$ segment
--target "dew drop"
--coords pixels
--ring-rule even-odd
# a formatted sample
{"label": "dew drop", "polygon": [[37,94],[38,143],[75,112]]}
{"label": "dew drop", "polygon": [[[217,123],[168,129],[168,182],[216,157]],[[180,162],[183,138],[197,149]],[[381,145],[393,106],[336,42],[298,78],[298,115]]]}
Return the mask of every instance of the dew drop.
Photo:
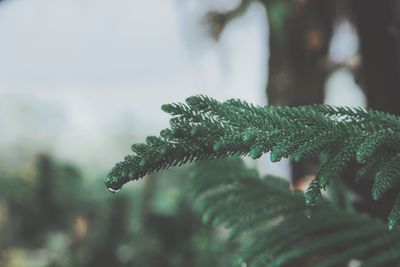
{"label": "dew drop", "polygon": [[362,264],[362,262],[356,259],[351,259],[348,264],[348,267],[360,267]]}
{"label": "dew drop", "polygon": [[110,188],[109,186],[108,191],[112,193],[116,193],[120,191],[120,189],[115,189],[111,187]]}
{"label": "dew drop", "polygon": [[305,217],[308,219],[312,218],[311,217],[311,210],[310,209],[306,209],[304,212]]}
{"label": "dew drop", "polygon": [[391,230],[395,229],[395,228],[397,224],[397,220],[389,219],[388,225],[388,229]]}

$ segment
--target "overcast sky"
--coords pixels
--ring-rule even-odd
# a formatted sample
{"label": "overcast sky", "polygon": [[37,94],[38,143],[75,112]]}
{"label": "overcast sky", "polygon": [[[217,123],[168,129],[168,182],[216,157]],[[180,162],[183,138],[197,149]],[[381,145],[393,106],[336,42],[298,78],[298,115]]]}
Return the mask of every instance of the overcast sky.
{"label": "overcast sky", "polygon": [[30,143],[70,158],[82,155],[93,158],[93,147],[101,146],[105,149],[112,150],[109,135],[125,131],[139,138],[156,133],[162,127],[167,126],[168,117],[159,110],[161,104],[173,101],[181,101],[192,94],[205,93],[220,99],[238,97],[257,103],[264,104],[268,54],[268,31],[265,10],[258,4],[253,4],[244,16],[228,25],[220,40],[216,42],[210,38],[204,16],[208,10],[230,8],[238,2],[231,0],[212,1],[186,0],[150,0],[146,1],[118,0],[9,0],[0,4],[0,143],[8,145]]}

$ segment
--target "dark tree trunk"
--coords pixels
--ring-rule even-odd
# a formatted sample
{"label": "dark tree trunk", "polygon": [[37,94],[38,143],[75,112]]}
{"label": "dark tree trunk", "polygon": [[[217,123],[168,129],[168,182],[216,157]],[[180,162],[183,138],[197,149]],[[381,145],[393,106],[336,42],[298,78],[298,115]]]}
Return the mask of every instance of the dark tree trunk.
{"label": "dark tree trunk", "polygon": [[310,0],[308,1],[275,1],[268,0],[262,1],[265,5],[268,13],[270,29],[270,51],[269,74],[269,81],[267,92],[269,103],[275,105],[287,105],[292,106],[318,103],[322,103],[323,99],[323,90],[326,79],[329,74],[323,63],[326,59],[333,28],[333,24],[335,16],[335,3],[331,1]]}
{"label": "dark tree trunk", "polygon": [[[352,0],[351,5],[353,20],[357,28],[360,40],[361,56],[361,68],[357,79],[366,94],[369,107],[379,110],[400,115],[400,106],[398,102],[400,99],[400,30],[400,0],[377,1],[371,0]],[[372,175],[361,183],[355,184],[354,181],[355,170],[347,173],[343,181],[355,191],[364,197],[359,201],[359,208],[372,215],[384,218],[388,215],[397,193],[399,189],[396,188],[387,193],[381,201],[377,202],[371,199],[370,193],[373,183],[373,179]]]}
{"label": "dark tree trunk", "polygon": [[[287,1],[266,0],[261,1],[265,6],[268,14],[270,29],[270,41],[269,81],[267,87],[268,103],[274,105],[295,106],[322,103],[324,98],[324,88],[326,80],[330,74],[328,69],[325,65],[337,10],[337,6],[341,1],[312,0],[304,1]],[[293,181],[295,181],[310,174],[315,174],[316,160],[292,164]]]}
{"label": "dark tree trunk", "polygon": [[353,0],[353,11],[355,24],[357,25],[361,46],[362,65],[361,74],[361,83],[367,96],[369,106],[376,109],[396,114],[400,114],[400,106],[398,102],[400,99],[400,60],[399,56],[400,26],[400,1],[396,0],[379,1],[369,0]]}

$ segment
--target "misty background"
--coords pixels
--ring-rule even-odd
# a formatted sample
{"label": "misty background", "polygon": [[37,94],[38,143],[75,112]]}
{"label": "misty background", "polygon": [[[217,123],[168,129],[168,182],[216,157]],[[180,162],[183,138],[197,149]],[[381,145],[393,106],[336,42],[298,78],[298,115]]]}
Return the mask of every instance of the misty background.
{"label": "misty background", "polygon": [[[238,1],[227,0],[217,1],[178,0],[158,1],[98,0],[94,1],[46,0],[31,1],[25,0],[13,0],[0,3],[0,117],[0,142],[2,151],[13,151],[2,155],[2,161],[9,162],[16,157],[26,159],[38,150],[56,154],[59,158],[75,162],[86,167],[96,166],[96,171],[103,172],[129,151],[129,144],[151,134],[168,125],[168,117],[160,111],[161,104],[183,100],[190,95],[205,94],[220,99],[241,98],[256,104],[266,104],[265,87],[268,80],[266,76],[268,63],[268,26],[266,12],[261,4],[253,3],[243,16],[228,24],[217,43],[210,35],[210,28],[204,15],[211,10],[225,11],[237,6]],[[338,105],[364,105],[363,97],[352,80],[351,73],[342,70],[333,74],[327,84],[326,102]],[[330,50],[330,56],[337,61],[352,57],[357,53],[358,41],[352,26],[346,20],[338,23]],[[356,92],[349,97],[343,97],[350,89]]]}

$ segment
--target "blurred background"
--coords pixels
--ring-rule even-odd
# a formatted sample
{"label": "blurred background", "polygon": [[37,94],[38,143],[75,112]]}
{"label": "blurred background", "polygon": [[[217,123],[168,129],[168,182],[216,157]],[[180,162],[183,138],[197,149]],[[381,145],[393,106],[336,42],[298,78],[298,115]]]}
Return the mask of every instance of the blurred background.
{"label": "blurred background", "polygon": [[[187,168],[172,169],[128,185],[119,194],[109,194],[102,181],[110,168],[127,154],[132,143],[143,142],[146,135],[154,135],[168,125],[168,116],[161,112],[160,106],[165,103],[183,100],[193,94],[206,94],[218,99],[241,98],[256,104],[287,105],[291,106],[320,103],[335,105],[366,106],[400,115],[399,95],[400,77],[400,1],[348,0],[155,0],[143,1],[121,0],[0,0],[0,266],[10,267],[25,266],[229,266],[236,244],[226,239],[226,230],[203,224],[186,186]],[[274,165],[265,157],[253,163],[262,173],[277,174],[297,182],[315,173],[316,162],[290,164],[287,160]]]}

